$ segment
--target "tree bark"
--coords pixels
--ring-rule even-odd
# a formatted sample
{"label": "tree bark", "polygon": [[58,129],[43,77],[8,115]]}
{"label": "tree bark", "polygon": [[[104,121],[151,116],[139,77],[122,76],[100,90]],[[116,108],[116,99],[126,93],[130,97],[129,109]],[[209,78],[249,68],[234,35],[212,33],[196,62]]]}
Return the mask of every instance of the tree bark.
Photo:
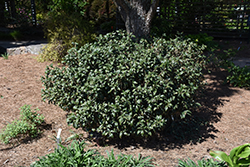
{"label": "tree bark", "polygon": [[153,18],[156,12],[156,9],[158,5],[160,0],[153,0],[153,2],[150,1],[152,0],[113,0],[118,9],[119,13],[120,11],[121,16],[125,23],[126,30],[128,33],[132,33],[137,37],[141,38],[142,37],[146,37],[149,35],[150,31],[150,26]]}

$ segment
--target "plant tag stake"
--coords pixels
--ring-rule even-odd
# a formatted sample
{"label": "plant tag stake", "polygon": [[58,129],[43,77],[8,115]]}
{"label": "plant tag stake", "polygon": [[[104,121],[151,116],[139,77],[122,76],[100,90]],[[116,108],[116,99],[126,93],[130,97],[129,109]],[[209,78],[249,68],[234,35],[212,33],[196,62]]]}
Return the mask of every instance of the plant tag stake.
{"label": "plant tag stake", "polygon": [[59,150],[59,148],[60,137],[62,129],[60,128],[58,129],[57,138],[57,144]]}

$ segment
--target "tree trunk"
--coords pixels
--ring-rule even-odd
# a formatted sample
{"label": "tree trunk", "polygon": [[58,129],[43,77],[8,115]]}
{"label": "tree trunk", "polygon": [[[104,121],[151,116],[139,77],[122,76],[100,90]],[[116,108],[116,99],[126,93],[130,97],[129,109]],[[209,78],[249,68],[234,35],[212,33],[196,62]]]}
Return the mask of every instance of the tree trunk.
{"label": "tree trunk", "polygon": [[159,0],[153,0],[152,4],[150,0],[113,0],[117,7],[119,12],[120,12],[121,16],[125,23],[126,29],[128,33],[132,33],[137,37],[141,38],[142,37],[146,37],[149,35],[150,31],[150,26],[153,18],[156,12],[157,5],[159,4]]}

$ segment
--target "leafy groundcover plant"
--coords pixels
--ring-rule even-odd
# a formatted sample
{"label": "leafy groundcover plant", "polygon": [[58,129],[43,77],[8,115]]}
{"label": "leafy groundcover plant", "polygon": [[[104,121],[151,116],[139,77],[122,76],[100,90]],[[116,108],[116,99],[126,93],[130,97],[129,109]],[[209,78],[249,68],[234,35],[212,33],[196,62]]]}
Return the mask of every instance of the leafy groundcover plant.
{"label": "leafy groundcover plant", "polygon": [[8,53],[4,53],[3,55],[2,53],[0,57],[3,57],[4,59],[8,59],[9,55]]}
{"label": "leafy groundcover plant", "polygon": [[21,115],[20,119],[16,120],[9,124],[3,129],[1,131],[0,136],[0,140],[4,143],[6,144],[14,142],[14,139],[18,139],[16,140],[20,141],[20,139],[30,136],[28,137],[34,137],[38,136],[39,133],[41,133],[39,129],[39,125],[41,125],[44,121],[44,116],[39,114],[35,112],[32,112],[30,108],[32,106],[28,105],[25,105],[20,108],[21,110],[20,115]]}
{"label": "leafy groundcover plant", "polygon": [[227,167],[227,165],[223,162],[214,161],[213,159],[206,159],[198,160],[197,163],[197,165],[193,160],[189,159],[187,160],[179,160],[178,167]]}
{"label": "leafy groundcover plant", "polygon": [[46,166],[53,167],[73,167],[71,166],[80,167],[90,166],[101,167],[107,167],[111,166],[116,167],[147,167],[154,166],[152,163],[152,158],[148,157],[141,157],[141,155],[140,154],[138,158],[135,158],[131,155],[127,155],[119,154],[116,158],[112,150],[110,154],[108,152],[108,156],[109,157],[105,158],[104,157],[94,150],[89,150],[85,151],[84,148],[85,144],[83,140],[80,144],[78,141],[73,141],[68,147],[65,147],[61,145],[59,149],[55,149],[55,152],[40,158],[40,160],[35,162],[30,166],[33,167],[48,167]]}
{"label": "leafy groundcover plant", "polygon": [[228,70],[229,74],[226,79],[227,79],[227,82],[233,86],[237,87],[246,88],[250,89],[250,68],[246,66],[242,67],[236,66],[233,62],[229,61],[228,62],[228,67],[226,69]]}
{"label": "leafy groundcover plant", "polygon": [[229,167],[249,167],[250,165],[250,144],[248,143],[245,144],[237,147],[236,147],[231,150],[230,155],[228,155],[224,152],[220,151],[210,151],[210,155],[214,157],[214,158],[219,160],[222,161],[226,162]]}
{"label": "leafy groundcover plant", "polygon": [[169,40],[156,38],[151,41],[143,39],[135,43],[134,36],[123,31],[118,31],[97,37],[97,42],[86,44],[82,48],[73,47],[68,53],[63,62],[67,66],[62,68],[57,68],[52,65],[47,68],[42,80],[44,87],[42,91],[43,100],[48,100],[49,102],[59,106],[63,109],[70,112],[67,118],[67,122],[77,128],[81,127],[85,130],[91,132],[96,132],[107,138],[129,136],[150,136],[156,131],[166,127],[172,120],[183,118],[190,113],[190,109],[197,105],[196,101],[197,93],[203,84],[202,79],[203,79],[202,70],[205,64],[205,59],[201,52],[206,48],[204,46],[200,47],[189,40],[184,40],[179,37]]}

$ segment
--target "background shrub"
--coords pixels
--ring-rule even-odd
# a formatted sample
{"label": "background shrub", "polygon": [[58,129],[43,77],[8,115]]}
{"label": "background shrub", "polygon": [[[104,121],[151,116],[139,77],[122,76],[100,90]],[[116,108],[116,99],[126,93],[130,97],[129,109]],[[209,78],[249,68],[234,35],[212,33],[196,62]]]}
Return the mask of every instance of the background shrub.
{"label": "background shrub", "polygon": [[207,46],[207,48],[205,48],[209,51],[210,51],[218,47],[218,45],[214,40],[213,42],[213,38],[212,36],[208,36],[208,34],[204,33],[201,33],[197,34],[189,34],[184,37],[188,39],[189,38],[194,42],[200,45],[204,45],[203,44]]}
{"label": "background shrub", "polygon": [[[95,28],[100,29],[100,28],[103,29],[103,25],[101,24],[105,24],[106,22],[110,22],[106,24],[110,24],[113,21],[112,26],[116,24],[116,7],[113,1],[111,0],[87,0],[87,6],[86,13],[87,17],[95,23]],[[104,28],[109,28],[108,30],[110,30],[110,28],[111,27],[106,27]]]}
{"label": "background shrub", "polygon": [[[169,38],[170,35],[171,35],[172,29],[173,28],[170,22],[163,18],[160,18],[156,17],[152,20],[152,24],[151,28],[152,27],[150,31],[151,35],[155,37],[156,35],[156,37],[160,37]],[[164,35],[169,35],[169,36],[164,37]]]}
{"label": "background shrub", "polygon": [[184,118],[197,103],[195,101],[196,94],[202,84],[202,69],[205,63],[204,58],[201,54],[204,47],[198,47],[195,43],[177,38],[167,41],[164,39],[155,39],[151,42],[142,39],[137,43],[133,41],[134,37],[126,32],[118,31],[104,36],[100,35],[96,42],[85,45],[79,49],[75,47],[71,49],[63,61],[68,67],[59,68],[51,66],[46,69],[45,76],[41,78],[44,85],[42,92],[43,99],[55,104],[67,111],[72,111],[68,115],[67,122],[77,128],[81,127],[88,131],[95,131],[105,137],[118,137],[135,135],[142,136],[152,135],[156,130],[160,130],[173,120],[177,118]]}
{"label": "background shrub", "polygon": [[50,60],[55,61],[61,61],[66,54],[69,48],[73,47],[73,42],[77,42],[79,45],[83,45],[94,40],[95,36],[93,32],[93,24],[85,18],[84,14],[86,2],[82,1],[74,0],[62,0],[58,4],[56,0],[52,0],[54,4],[49,6],[51,10],[45,18],[45,35],[49,41],[49,44],[45,47],[43,52],[38,59],[41,61],[46,61]]}

